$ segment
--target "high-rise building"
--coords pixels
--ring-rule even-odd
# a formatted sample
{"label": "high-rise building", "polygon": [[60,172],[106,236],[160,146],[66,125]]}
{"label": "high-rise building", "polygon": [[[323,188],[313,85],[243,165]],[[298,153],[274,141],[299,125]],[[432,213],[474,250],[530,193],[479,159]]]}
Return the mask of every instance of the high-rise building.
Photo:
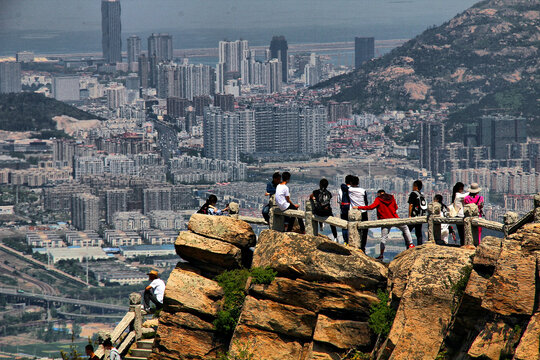
{"label": "high-rise building", "polygon": [[204,156],[209,158],[225,160],[238,161],[239,157],[238,135],[239,129],[239,114],[231,112],[224,112],[218,107],[211,106],[206,108],[203,120],[203,130],[204,152]]}
{"label": "high-rise building", "polygon": [[127,60],[129,67],[130,71],[138,71],[138,59],[141,53],[141,38],[135,35],[133,35],[127,38]]}
{"label": "high-rise building", "polygon": [[358,69],[364,63],[374,58],[375,54],[374,37],[355,37],[355,68]]}
{"label": "high-rise building", "polygon": [[288,46],[287,41],[283,35],[279,36],[273,36],[270,45],[270,55],[272,59],[279,59],[281,63],[281,74],[283,83],[288,83],[288,54],[287,56]]}
{"label": "high-rise building", "polygon": [[138,57],[138,71],[140,82],[140,86],[143,88],[148,88],[149,84],[149,65],[148,58],[143,54]]}
{"label": "high-rise building", "polygon": [[194,96],[206,95],[210,95],[212,87],[211,85],[212,79],[210,66],[202,65],[185,64],[179,65],[171,63],[162,63],[158,65],[158,72],[157,95],[160,98],[175,97],[185,98],[191,101]]}
{"label": "high-rise building", "polygon": [[204,108],[207,107],[212,104],[212,100],[209,96],[205,95],[200,95],[202,96],[196,96],[193,98],[193,102],[195,110],[195,115],[198,116],[203,116],[204,114]]}
{"label": "high-rise building", "polygon": [[307,154],[316,155],[314,154],[321,155],[326,154],[327,119],[328,120],[326,107],[322,106],[308,107],[302,107],[300,113],[300,124],[301,128],[300,135],[300,152]]}
{"label": "high-rise building", "polygon": [[434,175],[436,175],[443,172],[443,162],[441,149],[444,149],[445,145],[445,124],[441,121],[423,121],[420,126],[419,138],[420,148],[420,168],[428,170]]}
{"label": "high-rise building", "polygon": [[53,77],[52,86],[52,94],[54,98],[60,101],[76,101],[80,99],[80,80],[78,76],[59,76]]}
{"label": "high-rise building", "polygon": [[18,62],[0,62],[0,93],[17,93],[22,91],[21,74],[21,64]]}
{"label": "high-rise building", "polygon": [[225,64],[221,62],[220,62],[216,65],[216,69],[215,74],[216,72],[215,92],[217,94],[224,94],[225,92]]}
{"label": "high-rise building", "polygon": [[280,60],[274,58],[268,61],[264,65],[264,70],[263,68],[265,81],[268,93],[278,93],[281,91],[282,83],[282,64]]}
{"label": "high-rise building", "polygon": [[79,230],[83,231],[88,230],[92,230],[96,231],[99,230],[99,198],[88,193],[83,193],[81,194],[74,194],[72,198],[72,208],[71,212],[72,218],[72,224]]}
{"label": "high-rise building", "polygon": [[113,84],[104,90],[106,90],[107,101],[109,109],[116,109],[126,104],[127,94],[126,89],[123,85],[117,84]]}
{"label": "high-rise building", "polygon": [[349,102],[342,102],[330,101],[328,104],[328,122],[336,122],[342,119],[352,119],[352,104]]}
{"label": "high-rise building", "polygon": [[492,160],[493,159],[503,159],[507,158],[508,151],[507,149],[509,144],[516,143],[524,143],[527,141],[526,124],[526,119],[521,117],[506,116],[499,115],[495,116],[485,116],[480,119],[477,130],[477,139],[478,145],[487,146],[490,150]]}
{"label": "high-rise building", "polygon": [[172,192],[170,187],[160,187],[158,188],[148,188],[143,190],[143,213],[147,214],[152,211],[157,210],[171,210],[171,196]]}
{"label": "high-rise building", "polygon": [[108,224],[113,224],[113,217],[115,213],[119,212],[123,212],[127,211],[128,189],[115,189],[111,190],[107,190],[105,196],[106,216]]}
{"label": "high-rise building", "polygon": [[148,56],[151,57],[155,55],[158,63],[164,61],[171,61],[173,58],[173,51],[172,36],[166,33],[159,33],[161,34],[152,33],[148,38]]}
{"label": "high-rise building", "polygon": [[219,63],[224,63],[224,73],[238,73],[237,77],[240,76],[241,66],[242,60],[249,56],[249,46],[247,40],[238,40],[234,41],[219,41]]}
{"label": "high-rise building", "polygon": [[221,108],[222,111],[230,112],[234,111],[234,96],[231,94],[215,94],[214,97],[214,106],[217,107]]}
{"label": "high-rise building", "polygon": [[246,109],[237,112],[239,116],[238,133],[238,150],[240,154],[250,154],[256,152],[255,123],[255,111],[250,109]]}
{"label": "high-rise building", "polygon": [[312,86],[320,82],[321,78],[321,67],[319,57],[313,52],[310,56],[310,62],[305,65],[304,69],[305,85],[308,86]]}
{"label": "high-rise building", "polygon": [[185,117],[187,107],[191,106],[191,103],[188,99],[176,97],[167,97],[167,115],[172,118],[176,118]]}
{"label": "high-rise building", "polygon": [[102,45],[104,60],[109,64],[113,64],[122,62],[122,57],[121,53],[122,49],[121,30],[121,8],[120,1],[116,0],[102,0],[101,6],[102,20]]}

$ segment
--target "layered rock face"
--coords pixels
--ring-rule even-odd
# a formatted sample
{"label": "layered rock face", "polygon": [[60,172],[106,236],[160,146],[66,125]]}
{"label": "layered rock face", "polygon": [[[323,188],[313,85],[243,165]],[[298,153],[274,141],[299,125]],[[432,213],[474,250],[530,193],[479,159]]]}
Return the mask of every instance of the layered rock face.
{"label": "layered rock face", "polygon": [[540,312],[538,303],[540,291],[539,273],[540,253],[540,224],[529,224],[517,233],[505,239],[485,237],[477,249],[443,247],[429,244],[419,247],[413,251],[400,254],[389,266],[389,286],[393,303],[397,308],[397,313],[387,341],[377,354],[377,359],[540,359]]}
{"label": "layered rock face", "polygon": [[181,232],[175,244],[177,254],[189,263],[180,263],[172,272],[166,285],[163,310],[160,317],[156,340],[150,359],[214,359],[228,350],[228,341],[216,335],[212,322],[218,313],[223,296],[223,291],[214,278],[223,271],[250,265],[252,255],[249,247],[254,246],[256,238],[252,229],[247,223],[228,217],[194,214],[188,224],[189,231]]}
{"label": "layered rock face", "polygon": [[368,325],[369,310],[372,303],[377,302],[376,291],[386,287],[387,268],[359,251],[336,244],[323,237],[318,237],[264,230],[259,237],[253,258],[253,266],[274,268],[279,275],[270,285],[251,285],[237,326],[231,342],[230,349],[233,355],[246,348],[258,359],[270,360],[297,359],[338,359],[350,348],[371,349],[375,338]]}
{"label": "layered rock face", "polygon": [[[190,221],[189,230],[180,234],[176,243],[176,250],[188,263],[179,264],[168,280],[163,310],[151,359],[216,359],[228,350],[232,358],[245,350],[256,360],[285,360],[340,359],[350,348],[373,354],[371,359],[512,359],[521,360],[540,359],[540,224],[528,224],[517,233],[505,239],[486,237],[477,248],[469,247],[454,248],[428,244],[404,251],[387,267],[354,249],[336,244],[325,238],[266,230],[260,234],[253,254],[249,248],[255,245],[255,235],[247,223],[230,218],[194,215]],[[273,268],[278,276],[267,286],[248,281],[244,303],[232,339],[218,336],[212,323],[222,306],[224,293],[214,278],[224,270],[250,266]],[[371,306],[378,301],[376,294],[379,289],[389,291],[392,306],[397,312],[388,336],[377,341],[368,323]]]}

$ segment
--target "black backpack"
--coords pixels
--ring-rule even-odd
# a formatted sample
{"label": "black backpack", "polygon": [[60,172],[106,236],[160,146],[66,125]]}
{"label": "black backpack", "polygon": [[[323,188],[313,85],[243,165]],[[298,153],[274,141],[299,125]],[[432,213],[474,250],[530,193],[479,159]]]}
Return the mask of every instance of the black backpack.
{"label": "black backpack", "polygon": [[315,200],[315,210],[319,211],[322,210],[326,210],[330,208],[331,201],[332,195],[327,189],[320,189]]}
{"label": "black backpack", "polygon": [[417,206],[413,207],[412,215],[417,216],[422,216],[426,214],[428,207],[427,201],[422,193],[418,191],[414,191],[414,192],[417,196],[417,202],[418,200]]}

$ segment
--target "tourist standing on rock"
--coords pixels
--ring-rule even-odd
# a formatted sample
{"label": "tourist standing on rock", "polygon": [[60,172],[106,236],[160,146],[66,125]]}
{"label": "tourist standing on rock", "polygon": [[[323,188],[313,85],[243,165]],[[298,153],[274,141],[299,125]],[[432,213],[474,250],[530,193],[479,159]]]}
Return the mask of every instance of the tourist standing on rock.
{"label": "tourist standing on rock", "polygon": [[[459,217],[464,218],[464,198],[469,194],[464,192],[464,185],[462,182],[458,182],[453,186],[452,197],[452,203],[450,209],[450,217]],[[458,232],[460,240],[460,244],[462,247],[465,243],[464,225],[460,225],[456,225]]]}
{"label": "tourist standing on rock", "polygon": [[100,360],[100,358],[94,353],[94,349],[93,345],[89,344],[85,346],[85,350],[87,357],[88,355],[88,360]]}
{"label": "tourist standing on rock", "polygon": [[[453,227],[446,223],[442,223],[444,224],[441,224],[441,238],[444,243],[447,244],[449,243],[449,235],[451,234],[455,243],[456,239],[455,234],[453,228]],[[441,206],[441,216],[444,217],[448,217],[450,216],[449,209],[443,202],[443,196],[440,194],[436,194],[434,197],[434,202],[438,202]]]}
{"label": "tourist standing on rock", "polygon": [[[310,195],[310,199],[313,204],[313,213],[318,216],[324,217],[333,216],[331,205],[332,194],[327,190],[329,183],[327,179],[324,178],[320,180],[319,189],[312,191],[314,192]],[[337,241],[337,230],[334,225],[330,225],[331,230],[335,241]],[[323,224],[324,223],[320,223],[321,229]]]}
{"label": "tourist standing on rock", "polygon": [[103,347],[107,350],[109,351],[109,359],[112,360],[122,360],[121,356],[118,350],[114,347],[110,338],[107,338],[103,343]]}
{"label": "tourist standing on rock", "polygon": [[218,199],[216,195],[210,195],[205,203],[197,212],[197,213],[210,215],[223,215],[223,213],[229,211],[229,206],[223,209],[218,209],[216,206]]}
{"label": "tourist standing on rock", "polygon": [[[357,209],[364,210],[370,210],[377,209],[377,218],[380,220],[398,218],[397,211],[398,207],[393,195],[387,193],[383,190],[379,190],[374,201],[371,205],[354,207]],[[389,232],[392,227],[381,227],[381,235],[380,254],[377,258],[378,260],[382,260],[384,256],[385,245],[387,241]],[[395,226],[402,231],[405,243],[408,248],[414,248],[411,235],[407,225]]]}
{"label": "tourist standing on rock", "polygon": [[[353,175],[347,175],[345,178],[345,183],[340,185],[340,189],[338,193],[338,201],[340,205],[341,219],[348,221],[348,217],[351,204],[349,193],[349,188],[353,179]],[[348,244],[348,229],[342,229],[343,240],[345,244]]]}
{"label": "tourist standing on rock", "polygon": [[[420,180],[413,181],[412,191],[409,196],[408,200],[409,208],[408,212],[410,217],[416,217],[425,215],[427,210],[427,202],[424,196],[421,192],[423,185]],[[409,225],[409,229],[411,232],[414,228],[418,246],[423,244],[423,237],[422,224],[417,224],[415,225]]]}
{"label": "tourist standing on rock", "polygon": [[[359,177],[354,175],[351,181],[351,186],[348,188],[350,201],[351,203],[351,209],[359,206],[364,206],[368,205],[368,199],[366,190],[359,186]],[[367,242],[368,233],[368,229],[362,229],[361,232],[361,241],[360,248],[364,253]],[[361,221],[368,221],[368,215],[367,211],[363,210],[361,212]]]}
{"label": "tourist standing on rock", "polygon": [[150,302],[154,303],[157,311],[163,308],[163,301],[165,289],[165,284],[163,280],[159,279],[159,274],[157,270],[153,270],[148,273],[150,283],[145,289],[143,297],[143,308],[147,313],[151,313],[151,306]]}
{"label": "tourist standing on rock", "polygon": [[[484,213],[483,214],[484,202],[484,197],[478,194],[482,190],[477,183],[472,183],[470,187],[467,191],[468,191],[468,195],[464,199],[464,204],[473,204],[477,205],[479,212],[479,217],[483,217]],[[480,244],[482,228],[478,226],[478,244],[474,244],[476,245]]]}
{"label": "tourist standing on rock", "polygon": [[262,212],[263,217],[266,221],[268,224],[270,218],[269,214],[271,206],[271,197],[275,195],[276,191],[276,187],[281,183],[281,175],[279,172],[275,172],[272,177],[272,181],[267,184],[266,189],[265,196],[269,196],[269,200],[268,204],[263,207]]}
{"label": "tourist standing on rock", "polygon": [[[282,177],[282,182],[276,187],[276,191],[275,198],[277,206],[283,211],[289,210],[297,210],[300,205],[298,204],[294,204],[290,199],[290,193],[289,188],[287,185],[290,180],[291,176],[290,172],[283,172]],[[285,216],[285,221],[287,224],[287,232],[291,232],[293,230],[295,219],[294,217],[289,217]],[[301,232],[305,234],[305,228],[304,223],[302,219],[298,219],[299,224]]]}

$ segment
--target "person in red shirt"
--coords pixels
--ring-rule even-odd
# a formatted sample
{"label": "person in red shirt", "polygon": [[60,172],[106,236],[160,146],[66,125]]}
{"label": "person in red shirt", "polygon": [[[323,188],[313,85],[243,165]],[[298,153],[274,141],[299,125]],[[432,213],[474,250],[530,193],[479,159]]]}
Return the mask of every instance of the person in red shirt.
{"label": "person in red shirt", "polygon": [[[379,190],[374,201],[371,205],[353,207],[360,210],[370,210],[377,209],[377,217],[379,220],[384,219],[400,218],[397,214],[398,207],[393,195],[387,193],[383,190]],[[381,227],[381,232],[380,255],[376,258],[381,261],[384,257],[385,245],[388,239],[388,235],[391,227]],[[395,226],[402,231],[407,248],[414,248],[410,231],[407,225]]]}

